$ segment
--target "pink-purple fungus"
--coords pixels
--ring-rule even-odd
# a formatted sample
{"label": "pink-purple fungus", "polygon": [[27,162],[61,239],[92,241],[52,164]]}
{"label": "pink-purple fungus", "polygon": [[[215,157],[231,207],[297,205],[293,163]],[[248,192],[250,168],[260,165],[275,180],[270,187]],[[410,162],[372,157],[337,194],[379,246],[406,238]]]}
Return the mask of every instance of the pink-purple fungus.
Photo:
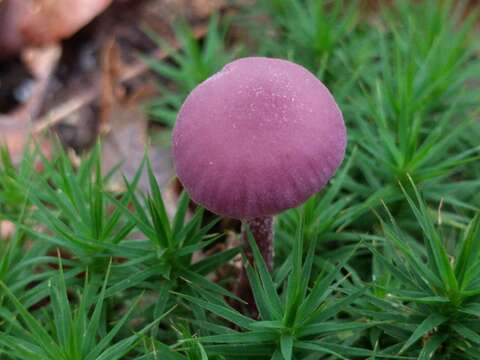
{"label": "pink-purple fungus", "polygon": [[191,92],[179,112],[173,134],[173,155],[177,174],[193,201],[219,215],[240,219],[248,223],[258,245],[269,267],[272,260],[272,235],[273,215],[301,204],[324,187],[344,159],[346,144],[346,130],[341,112],[330,92],[314,75],[304,68],[286,60],[256,57],[238,59],[225,66],[222,70],[199,85]]}

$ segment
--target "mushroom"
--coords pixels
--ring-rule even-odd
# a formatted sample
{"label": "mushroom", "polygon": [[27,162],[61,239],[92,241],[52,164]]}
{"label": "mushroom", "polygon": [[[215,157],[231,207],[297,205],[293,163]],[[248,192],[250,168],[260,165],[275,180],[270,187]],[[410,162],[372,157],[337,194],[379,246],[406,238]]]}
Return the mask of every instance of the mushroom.
{"label": "mushroom", "polygon": [[233,61],[194,89],[186,99],[179,112],[173,134],[173,158],[178,177],[193,201],[219,215],[239,219],[248,225],[270,270],[272,263],[273,216],[289,208],[297,207],[325,186],[343,160],[346,146],[346,130],[341,112],[330,92],[314,75],[304,68],[286,60],[258,57],[249,57]]}

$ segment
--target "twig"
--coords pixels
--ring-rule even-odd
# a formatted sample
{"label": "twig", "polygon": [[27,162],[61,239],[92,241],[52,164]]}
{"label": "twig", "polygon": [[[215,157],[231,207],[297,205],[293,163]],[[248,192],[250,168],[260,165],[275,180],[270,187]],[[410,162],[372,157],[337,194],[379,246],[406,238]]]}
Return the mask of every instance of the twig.
{"label": "twig", "polygon": [[61,104],[55,108],[49,111],[47,115],[46,115],[36,122],[32,131],[34,135],[38,134],[42,132],[61,121],[69,115],[80,109],[95,100],[97,96],[97,91],[91,88],[90,89],[84,90],[71,99]]}

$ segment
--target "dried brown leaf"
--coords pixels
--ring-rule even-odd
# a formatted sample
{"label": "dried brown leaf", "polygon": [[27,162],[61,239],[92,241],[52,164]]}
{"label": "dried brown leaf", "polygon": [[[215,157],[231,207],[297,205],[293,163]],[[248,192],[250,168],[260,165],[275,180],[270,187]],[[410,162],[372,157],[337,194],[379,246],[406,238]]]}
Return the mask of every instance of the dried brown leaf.
{"label": "dried brown leaf", "polygon": [[63,39],[70,37],[108,7],[112,0],[3,0],[0,4],[0,44],[4,44],[0,50],[0,56],[8,56],[17,53],[25,46],[41,46],[58,42]]}
{"label": "dried brown leaf", "polygon": [[[119,50],[114,38],[106,43],[102,53],[102,75],[101,108],[101,133],[103,137],[103,170],[106,172],[121,163],[121,173],[129,180],[133,179],[143,159],[145,151],[149,151],[155,174],[159,183],[165,184],[172,175],[172,168],[168,151],[150,146],[147,133],[148,127],[148,119],[140,108],[139,104],[145,96],[151,94],[149,88],[138,89],[135,93],[127,96],[121,83],[122,77],[122,72],[125,67],[121,59]],[[139,185],[144,190],[148,188],[148,182],[146,177],[142,176]],[[118,188],[122,183],[119,175],[114,180],[113,187]]]}
{"label": "dried brown leaf", "polygon": [[11,238],[15,231],[15,225],[13,222],[6,220],[1,220],[0,223],[0,240],[7,240],[10,238]]}

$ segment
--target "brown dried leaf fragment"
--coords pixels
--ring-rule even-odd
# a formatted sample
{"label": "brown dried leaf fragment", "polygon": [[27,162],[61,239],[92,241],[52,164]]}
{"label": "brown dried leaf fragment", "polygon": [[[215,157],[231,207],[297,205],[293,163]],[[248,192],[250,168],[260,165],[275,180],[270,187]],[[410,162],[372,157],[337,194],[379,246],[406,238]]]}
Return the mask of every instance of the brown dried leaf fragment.
{"label": "brown dried leaf fragment", "polygon": [[112,0],[2,0],[0,4],[0,45],[0,57],[14,55],[27,46],[41,46],[56,43],[63,39],[70,37],[87,24],[95,17],[109,6]]}
{"label": "brown dried leaf fragment", "polygon": [[[155,174],[160,184],[165,184],[173,175],[169,152],[165,150],[150,145],[147,134],[148,126],[148,119],[140,107],[141,100],[151,95],[152,91],[148,86],[138,89],[131,94],[127,95],[121,81],[125,67],[121,59],[119,50],[114,38],[105,45],[102,56],[101,120],[99,125],[103,139],[102,156],[104,173],[121,163],[120,172],[129,180],[133,179],[143,159],[146,150],[149,152]],[[110,185],[115,189],[121,187],[123,183],[119,173]],[[148,187],[148,179],[144,176],[140,180],[139,187],[145,191]]]}

